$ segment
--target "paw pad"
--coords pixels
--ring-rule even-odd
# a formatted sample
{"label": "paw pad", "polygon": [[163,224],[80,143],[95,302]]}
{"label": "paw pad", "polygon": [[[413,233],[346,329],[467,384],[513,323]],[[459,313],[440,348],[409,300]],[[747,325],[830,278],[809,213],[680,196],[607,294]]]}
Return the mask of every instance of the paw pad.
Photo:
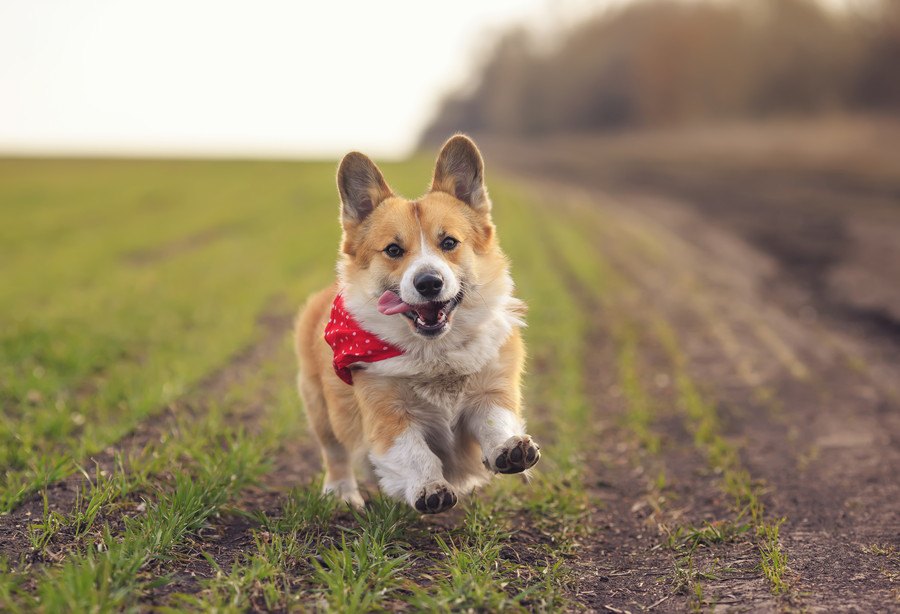
{"label": "paw pad", "polygon": [[508,474],[519,473],[535,465],[540,458],[540,447],[527,436],[516,436],[512,438],[494,452],[493,469],[499,473]]}
{"label": "paw pad", "polygon": [[458,497],[447,484],[436,484],[425,487],[419,494],[415,503],[415,509],[421,513],[428,514],[434,514],[443,512],[455,506],[458,501]]}

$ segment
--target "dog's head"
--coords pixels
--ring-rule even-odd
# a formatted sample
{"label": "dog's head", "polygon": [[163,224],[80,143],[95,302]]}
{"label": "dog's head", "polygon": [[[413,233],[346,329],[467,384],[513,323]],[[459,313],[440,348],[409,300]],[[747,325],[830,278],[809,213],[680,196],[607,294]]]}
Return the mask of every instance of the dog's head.
{"label": "dog's head", "polygon": [[[409,200],[394,194],[376,165],[364,155],[355,151],[345,156],[339,167],[337,181],[341,199],[342,253],[340,268],[342,286],[366,324],[394,339],[411,335],[419,339],[436,339],[447,335],[467,308],[486,307],[495,294],[509,292],[505,260],[497,245],[490,214],[491,204],[484,183],[484,164],[478,148],[469,138],[459,135],[448,140],[438,156],[430,191],[419,199]],[[490,288],[497,283],[503,288]]]}

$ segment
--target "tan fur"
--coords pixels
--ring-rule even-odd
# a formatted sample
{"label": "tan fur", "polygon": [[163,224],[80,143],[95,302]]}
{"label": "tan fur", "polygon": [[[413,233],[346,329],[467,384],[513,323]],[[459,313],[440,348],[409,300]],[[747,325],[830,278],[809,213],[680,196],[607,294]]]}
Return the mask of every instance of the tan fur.
{"label": "tan fur", "polygon": [[[432,191],[414,201],[393,194],[376,167],[361,154],[350,154],[341,165],[339,187],[344,204],[342,209],[341,280],[310,297],[296,320],[296,348],[300,366],[299,385],[310,423],[322,449],[326,484],[352,478],[352,460],[366,453],[385,455],[405,432],[428,417],[427,412],[442,407],[459,407],[465,412],[499,406],[517,415],[521,412],[520,381],[526,352],[517,326],[502,341],[495,359],[472,373],[461,372],[467,369],[431,367],[408,377],[387,377],[364,368],[354,371],[352,387],[339,379],[332,368],[332,351],[322,337],[338,287],[367,293],[375,301],[382,288],[397,287],[407,267],[425,248],[437,253],[457,276],[485,292],[499,286],[507,274],[508,263],[497,243],[486,192],[478,175],[478,187],[463,189],[458,185],[466,180],[446,178],[439,158]],[[450,433],[449,450],[433,445],[444,466],[444,476],[454,489],[473,482],[472,474],[482,471],[482,460],[490,451],[481,449],[465,426],[469,413],[462,414],[460,431]],[[393,242],[407,251],[403,259],[389,259],[382,250]],[[446,253],[436,248],[447,235],[458,239],[460,245]],[[472,309],[479,295],[467,296],[458,309]],[[441,158],[461,154],[446,146]],[[457,164],[455,159],[443,160],[444,167]],[[473,205],[458,197],[479,199]],[[424,340],[422,344],[451,342]],[[471,341],[460,336],[459,345]],[[401,315],[381,317],[403,319]],[[448,341],[455,334],[451,326]]]}

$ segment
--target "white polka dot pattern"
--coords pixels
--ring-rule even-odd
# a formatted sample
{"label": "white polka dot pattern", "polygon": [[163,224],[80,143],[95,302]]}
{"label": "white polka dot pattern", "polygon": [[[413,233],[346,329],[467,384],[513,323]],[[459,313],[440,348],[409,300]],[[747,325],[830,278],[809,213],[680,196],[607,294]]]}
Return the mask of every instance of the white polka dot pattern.
{"label": "white polka dot pattern", "polygon": [[[402,351],[362,328],[345,308],[342,297],[339,293],[333,302],[330,318],[325,328],[324,337],[326,341],[332,349],[334,355],[333,366],[338,377],[348,384],[352,385],[352,373],[349,366],[358,362],[375,362],[402,355]],[[367,349],[374,346],[376,349]]]}

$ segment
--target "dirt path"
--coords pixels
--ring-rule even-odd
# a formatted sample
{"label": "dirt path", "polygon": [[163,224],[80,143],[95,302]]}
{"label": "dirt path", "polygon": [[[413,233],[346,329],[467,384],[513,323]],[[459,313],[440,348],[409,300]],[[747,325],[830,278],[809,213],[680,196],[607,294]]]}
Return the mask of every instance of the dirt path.
{"label": "dirt path", "polygon": [[[815,218],[814,199],[797,199],[797,209],[772,219],[772,207],[792,205],[791,190],[782,189],[774,200],[765,181],[748,182],[737,201],[719,211],[712,203],[732,197],[719,182],[706,183],[702,202],[680,200],[689,190],[667,190],[662,181],[642,187],[615,185],[612,193],[587,162],[567,166],[558,153],[538,184],[544,150],[519,147],[506,150],[513,171],[527,168],[528,180],[541,199],[577,198],[591,201],[616,223],[621,238],[608,240],[601,248],[624,276],[639,289],[643,303],[660,311],[681,336],[690,371],[715,404],[725,435],[740,447],[743,466],[764,485],[766,511],[774,518],[785,517],[780,536],[789,561],[790,596],[774,601],[751,563],[744,580],[707,582],[719,607],[778,609],[796,605],[815,611],[882,611],[900,608],[900,404],[898,400],[900,337],[894,336],[893,306],[885,297],[896,288],[884,290],[866,311],[835,288],[834,270],[865,269],[861,251],[880,251],[885,259],[859,276],[861,289],[883,283],[889,265],[900,271],[900,260],[892,250],[900,233],[900,215],[875,204],[859,206],[852,220],[846,213],[860,189],[831,191],[825,213]],[[645,586],[660,564],[651,549],[637,547],[647,530],[633,519],[641,480],[633,478],[600,495],[612,511],[601,551],[625,575],[596,586],[600,596],[589,605],[638,610],[654,605],[660,593]],[[671,472],[688,521],[704,517],[703,502],[710,490],[697,459],[686,453],[688,441],[678,421],[662,419],[655,425],[668,445],[655,459]],[[832,236],[821,228],[876,228],[880,221],[882,236],[871,233],[825,250]],[[615,406],[601,389],[593,397],[608,408]],[[675,597],[657,606],[661,609],[680,609]],[[757,194],[760,205],[744,223]],[[799,224],[778,224],[789,217]],[[653,347],[644,357],[652,364]],[[612,483],[628,476],[619,472]],[[764,226],[766,238],[756,234]]]}
{"label": "dirt path", "polygon": [[[805,322],[771,304],[765,280],[727,263],[721,254],[694,234],[691,238],[696,252],[677,262],[700,277],[708,276],[708,289],[688,288],[681,292],[655,292],[652,300],[660,300],[677,327],[707,334],[694,334],[686,348],[696,377],[702,378],[721,406],[725,427],[732,436],[743,440],[743,460],[751,474],[767,483],[769,512],[787,519],[781,535],[795,576],[795,590],[809,607],[878,609],[897,601],[897,581],[874,551],[876,546],[898,546],[900,526],[897,504],[900,499],[897,404],[891,390],[879,385],[879,378],[850,347],[852,342],[825,322]],[[739,363],[748,364],[747,382],[737,386],[720,367],[727,360],[736,366],[732,371],[740,376]],[[662,288],[662,280],[647,280],[648,288]],[[706,307],[691,305],[705,292]],[[736,352],[728,357],[730,336]]]}

